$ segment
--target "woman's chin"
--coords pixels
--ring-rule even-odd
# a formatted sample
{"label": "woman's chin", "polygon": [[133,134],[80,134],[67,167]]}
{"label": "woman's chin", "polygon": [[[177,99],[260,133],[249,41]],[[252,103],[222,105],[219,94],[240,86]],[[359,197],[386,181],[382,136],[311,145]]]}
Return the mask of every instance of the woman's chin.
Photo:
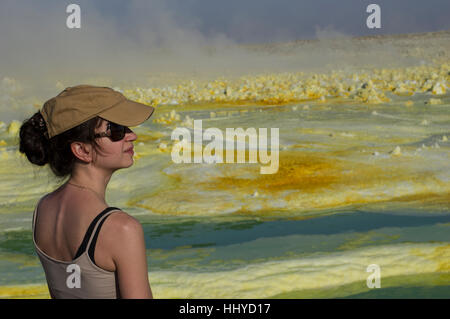
{"label": "woman's chin", "polygon": [[127,167],[126,165],[126,168],[130,167],[134,164],[134,160],[132,156],[130,162],[128,165]]}

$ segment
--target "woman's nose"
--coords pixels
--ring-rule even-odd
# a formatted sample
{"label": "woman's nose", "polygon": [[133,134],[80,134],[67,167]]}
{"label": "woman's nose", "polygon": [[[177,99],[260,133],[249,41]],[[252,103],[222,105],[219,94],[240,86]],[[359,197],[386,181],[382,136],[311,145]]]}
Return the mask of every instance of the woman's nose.
{"label": "woman's nose", "polygon": [[137,139],[137,135],[132,130],[128,128],[126,135],[126,139],[129,141],[133,141]]}

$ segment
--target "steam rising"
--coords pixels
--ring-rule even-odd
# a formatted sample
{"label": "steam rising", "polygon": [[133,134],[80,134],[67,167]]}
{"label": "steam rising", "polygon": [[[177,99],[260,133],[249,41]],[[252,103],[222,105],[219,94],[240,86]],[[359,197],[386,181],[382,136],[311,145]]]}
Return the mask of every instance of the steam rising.
{"label": "steam rising", "polygon": [[[330,27],[315,27],[315,40],[294,41],[297,25],[288,30],[281,27],[281,12],[269,1],[264,1],[255,6],[256,15],[266,15],[273,11],[274,20],[269,20],[263,27],[261,20],[253,21],[251,15],[245,21],[245,13],[238,7],[226,12],[235,12],[233,16],[221,15],[220,4],[216,4],[216,18],[219,22],[228,19],[233,22],[232,27],[223,30],[214,25],[205,26],[206,20],[211,24],[215,17],[204,15],[205,21],[193,14],[189,7],[200,8],[201,2],[194,0],[183,2],[155,0],[118,2],[112,1],[100,8],[99,3],[85,0],[77,1],[81,8],[81,29],[67,29],[66,24],[66,7],[68,3],[57,1],[45,2],[4,0],[0,5],[0,68],[1,92],[8,92],[8,99],[33,96],[35,100],[26,100],[28,104],[39,103],[58,93],[65,87],[82,83],[111,86],[133,86],[154,87],[167,85],[188,79],[214,79],[220,77],[232,77],[257,73],[264,73],[318,71],[336,69],[355,69],[365,67],[382,67],[416,65],[420,59],[405,53],[401,41],[378,41],[354,40],[351,35]],[[264,43],[250,44],[251,39],[244,44],[238,32],[247,36],[255,34],[254,39],[264,39],[264,35],[270,28],[277,29]],[[2,120],[7,121],[14,116],[4,113],[14,111],[13,101],[8,101],[2,100]],[[249,25],[259,26],[263,29],[259,34]],[[331,13],[324,12],[321,22]],[[289,6],[281,1],[279,6]],[[269,8],[262,12],[262,5]]]}

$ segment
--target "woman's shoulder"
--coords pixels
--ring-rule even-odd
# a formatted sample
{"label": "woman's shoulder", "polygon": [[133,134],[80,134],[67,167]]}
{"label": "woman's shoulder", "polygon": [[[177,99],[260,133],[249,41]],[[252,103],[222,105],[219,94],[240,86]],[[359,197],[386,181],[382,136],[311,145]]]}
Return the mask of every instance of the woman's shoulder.
{"label": "woman's shoulder", "polygon": [[125,251],[132,252],[138,244],[144,241],[144,234],[142,225],[138,220],[123,210],[118,210],[108,216],[107,220],[102,227],[103,234],[100,234],[105,246],[114,257],[119,257]]}
{"label": "woman's shoulder", "polygon": [[121,209],[118,209],[112,214],[108,217],[109,221],[108,223],[109,227],[108,228],[112,231],[123,233],[132,232],[136,230],[137,228],[141,228],[142,226],[138,220],[134,217],[129,214],[125,211]]}

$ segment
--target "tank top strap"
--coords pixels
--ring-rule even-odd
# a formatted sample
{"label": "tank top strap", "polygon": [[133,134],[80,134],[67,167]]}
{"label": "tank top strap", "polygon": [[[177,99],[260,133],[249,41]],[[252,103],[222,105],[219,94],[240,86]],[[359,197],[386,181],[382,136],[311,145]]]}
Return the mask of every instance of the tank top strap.
{"label": "tank top strap", "polygon": [[[100,229],[98,226],[103,223],[104,220],[112,212],[121,209],[114,207],[108,207],[96,216],[89,226],[87,230],[83,240],[74,258],[75,259],[82,255],[85,251],[89,248],[93,238],[98,236],[98,232]],[[97,233],[97,235],[94,234]]]}

